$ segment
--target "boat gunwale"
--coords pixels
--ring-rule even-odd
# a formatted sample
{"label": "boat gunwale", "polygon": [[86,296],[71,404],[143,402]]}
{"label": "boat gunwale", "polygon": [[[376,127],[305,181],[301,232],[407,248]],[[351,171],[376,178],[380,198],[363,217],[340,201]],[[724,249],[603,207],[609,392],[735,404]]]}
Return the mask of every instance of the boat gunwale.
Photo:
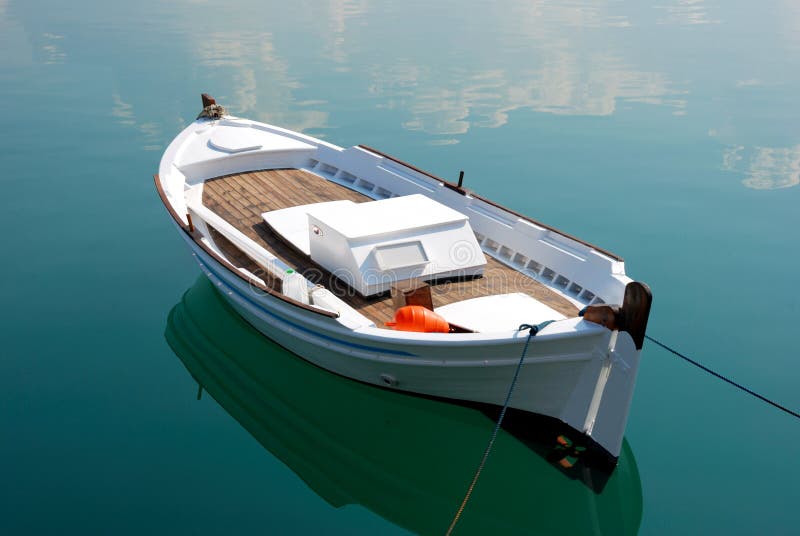
{"label": "boat gunwale", "polygon": [[454,183],[417,167],[411,164],[393,156],[363,144],[359,144],[357,147],[394,162],[442,183],[445,187],[462,195],[468,195],[475,199],[479,200],[500,209],[529,222],[553,232],[559,235],[579,243],[607,256],[616,261],[625,262],[622,257],[609,251],[543,222],[539,221],[484,197],[471,190],[461,187]]}

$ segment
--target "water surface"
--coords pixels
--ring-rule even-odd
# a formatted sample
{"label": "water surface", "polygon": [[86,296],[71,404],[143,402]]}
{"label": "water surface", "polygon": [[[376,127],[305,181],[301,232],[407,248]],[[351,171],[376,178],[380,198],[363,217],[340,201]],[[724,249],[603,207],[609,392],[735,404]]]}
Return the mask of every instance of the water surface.
{"label": "water surface", "polygon": [[[0,444],[0,533],[244,532],[369,534],[437,530],[456,508],[458,472],[469,482],[467,449],[480,453],[492,423],[477,413],[428,401],[388,403],[399,415],[421,412],[464,443],[448,477],[421,486],[441,500],[441,514],[387,511],[385,477],[351,497],[333,498],[284,455],[275,452],[223,402],[208,396],[196,402],[197,383],[168,343],[170,311],[185,308],[184,294],[205,296],[197,307],[211,318],[230,318],[197,281],[198,273],[158,201],[150,178],[168,141],[199,112],[199,92],[210,92],[233,113],[305,131],[340,145],[366,143],[447,178],[465,169],[468,188],[621,254],[630,275],[651,284],[655,297],[650,333],[794,408],[800,408],[799,369],[793,335],[800,308],[796,276],[800,262],[800,5],[795,2],[628,1],[510,2],[230,1],[224,5],[194,0],[127,3],[0,0],[0,96],[5,123],[0,136],[0,225],[5,253],[0,268],[0,424],[6,432]],[[594,502],[604,514],[588,531],[618,533],[621,520],[640,518],[640,533],[789,533],[797,531],[800,427],[794,420],[681,363],[656,347],[646,344],[626,436],[639,487],[611,486],[591,497],[504,434],[492,461],[498,470],[461,530],[478,530],[478,512],[496,520],[495,493],[528,493],[531,519],[511,516],[519,529],[574,533]],[[524,476],[506,488],[492,484],[514,461],[546,483],[577,512],[560,526],[550,516],[570,509],[552,506]],[[319,441],[312,462],[328,470],[341,459],[323,452],[337,442]],[[365,424],[352,431],[361,447],[384,436]],[[386,459],[407,463],[400,443],[387,446]],[[388,395],[361,387],[344,401]],[[339,415],[339,443],[352,422]],[[236,359],[248,358],[234,347],[223,348]],[[287,452],[301,457],[308,452],[296,445]],[[412,436],[415,428],[405,420],[400,429]],[[262,350],[288,363],[292,356]]]}

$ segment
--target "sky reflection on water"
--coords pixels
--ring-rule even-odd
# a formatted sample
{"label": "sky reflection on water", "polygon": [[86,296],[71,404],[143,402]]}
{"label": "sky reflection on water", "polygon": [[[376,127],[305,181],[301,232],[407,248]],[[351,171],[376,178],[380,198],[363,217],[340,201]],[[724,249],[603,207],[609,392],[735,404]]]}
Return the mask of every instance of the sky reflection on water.
{"label": "sky reflection on water", "polygon": [[[104,26],[145,25],[168,36],[172,47],[183,54],[188,71],[212,81],[223,90],[217,96],[234,113],[322,135],[345,119],[331,115],[354,106],[393,116],[401,128],[425,134],[430,145],[458,144],[472,129],[504,127],[519,110],[554,115],[600,117],[623,114],[637,104],[662,108],[674,116],[686,118],[685,130],[699,123],[720,143],[720,169],[738,177],[743,186],[759,189],[785,188],[798,185],[796,111],[779,118],[759,116],[761,101],[778,96],[778,105],[799,85],[789,66],[799,67],[800,8],[792,1],[777,1],[755,13],[739,5],[693,0],[666,1],[643,7],[637,3],[596,0],[564,2],[546,1],[475,5],[410,3],[399,6],[386,2],[335,0],[323,3],[306,1],[291,6],[243,1],[220,12],[207,2],[186,0],[167,7],[147,1],[141,10],[120,10],[101,3],[63,21],[45,15],[26,25],[32,16],[18,5],[2,0],[0,10],[6,65],[38,64],[54,66],[86,61],[85,34]],[[112,116],[140,131],[145,149],[157,151],[175,127],[160,117],[147,117],[124,87],[117,87],[108,98]],[[134,37],[122,30],[117,46]],[[147,12],[163,14],[157,21],[148,20]],[[184,125],[191,117],[174,118]]]}
{"label": "sky reflection on water", "polygon": [[[194,404],[195,386],[162,338],[166,315],[199,275],[161,208],[151,182],[164,146],[200,112],[199,92],[209,92],[233,113],[308,132],[339,145],[368,144],[450,179],[465,169],[467,188],[625,256],[627,273],[650,284],[655,294],[650,333],[793,408],[800,407],[796,353],[797,273],[800,262],[800,1],[580,0],[488,2],[355,0],[279,2],[275,0],[145,0],[123,3],[94,0],[0,0],[0,100],[4,107],[0,225],[7,254],[0,266],[1,328],[0,423],[13,440],[0,442],[4,491],[0,505],[0,533],[112,532],[257,532],[272,523],[319,531],[372,534],[398,528],[362,508],[331,509],[214,403]],[[645,345],[626,438],[641,473],[643,533],[787,533],[800,526],[796,489],[800,468],[790,454],[800,435],[794,422]]]}

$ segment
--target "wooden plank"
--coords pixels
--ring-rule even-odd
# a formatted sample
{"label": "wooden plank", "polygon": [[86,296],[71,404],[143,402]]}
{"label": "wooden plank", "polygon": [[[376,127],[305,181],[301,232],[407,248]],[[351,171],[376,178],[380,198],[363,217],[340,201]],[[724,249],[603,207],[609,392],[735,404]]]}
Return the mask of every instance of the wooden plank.
{"label": "wooden plank", "polygon": [[236,177],[234,180],[243,185],[245,192],[253,197],[253,201],[258,200],[260,205],[267,203],[275,197],[275,202],[281,205],[287,204],[293,202],[282,191],[276,188],[265,178],[257,174],[251,177]]}
{"label": "wooden plank", "polygon": [[[235,174],[206,181],[203,192],[203,203],[247,236],[274,253],[277,257],[313,282],[324,285],[333,293],[380,326],[392,318],[394,310],[391,296],[387,294],[371,297],[363,297],[315,263],[306,255],[294,249],[268,227],[260,213],[305,204],[343,199],[359,202],[371,201],[369,197],[306,171],[294,169],[281,169]],[[488,263],[482,277],[469,280],[430,282],[434,307],[472,298],[514,292],[524,292],[569,317],[577,315],[577,307],[549,288],[492,258],[487,256]],[[231,251],[231,255],[244,265],[247,261]]]}
{"label": "wooden plank", "polygon": [[270,196],[281,193],[275,191],[261,175],[260,173],[254,173],[250,181],[243,177],[233,177],[232,179],[237,181],[243,187],[245,192],[257,197],[261,200],[269,199]]}

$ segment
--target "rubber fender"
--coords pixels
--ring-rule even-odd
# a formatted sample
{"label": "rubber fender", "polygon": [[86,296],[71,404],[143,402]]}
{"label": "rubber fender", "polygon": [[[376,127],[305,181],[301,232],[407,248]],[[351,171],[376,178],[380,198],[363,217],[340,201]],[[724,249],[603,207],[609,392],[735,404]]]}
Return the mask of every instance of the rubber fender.
{"label": "rubber fender", "polygon": [[415,305],[400,307],[395,313],[394,322],[386,322],[386,326],[391,327],[396,330],[414,332],[427,332],[450,333],[450,327],[447,321],[439,315],[423,306]]}

